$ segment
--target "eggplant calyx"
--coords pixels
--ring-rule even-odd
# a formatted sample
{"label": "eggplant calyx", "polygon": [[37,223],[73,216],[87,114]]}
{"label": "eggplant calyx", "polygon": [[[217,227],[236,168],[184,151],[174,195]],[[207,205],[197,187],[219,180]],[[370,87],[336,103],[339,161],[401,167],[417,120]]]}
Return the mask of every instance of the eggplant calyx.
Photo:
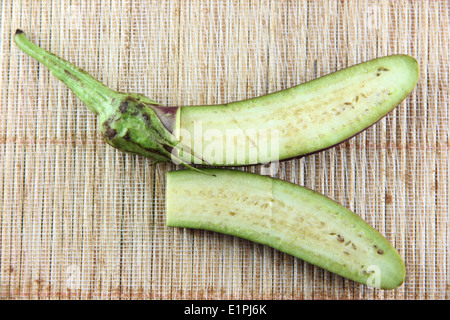
{"label": "eggplant calyx", "polygon": [[172,162],[183,165],[192,170],[202,172],[177,156],[173,150],[182,151],[191,154],[194,158],[201,159],[201,163],[209,164],[191,150],[172,135],[175,125],[175,120],[179,107],[162,107],[156,102],[140,94],[118,92],[108,87],[85,71],[69,62],[38,46],[30,41],[22,30],[17,29],[13,39],[21,50],[47,67],[55,77],[62,81],[90,110],[99,116],[102,135],[108,144],[122,151],[145,156],[151,158],[156,162]]}

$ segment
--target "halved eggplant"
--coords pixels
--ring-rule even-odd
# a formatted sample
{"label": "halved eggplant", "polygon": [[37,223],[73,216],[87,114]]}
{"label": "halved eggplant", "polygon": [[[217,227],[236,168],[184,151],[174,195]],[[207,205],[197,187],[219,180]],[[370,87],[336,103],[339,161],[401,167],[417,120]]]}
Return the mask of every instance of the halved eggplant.
{"label": "halved eggplant", "polygon": [[396,288],[403,283],[405,275],[404,263],[398,253],[384,237],[357,215],[330,199],[318,193],[303,187],[277,179],[237,170],[221,169],[205,169],[210,176],[189,170],[167,172],[167,192],[166,197],[168,226],[210,230],[243,238],[272,247],[337,274],[368,286],[386,289]]}
{"label": "halved eggplant", "polygon": [[[350,138],[378,121],[395,107],[412,91],[418,80],[419,75],[418,62],[408,55],[392,55],[361,63],[314,80],[285,90],[254,98],[222,105],[180,107],[177,113],[175,136],[209,163],[225,166],[264,163],[297,157],[326,149]],[[189,162],[199,162],[187,155],[183,159]]]}
{"label": "halved eggplant", "polygon": [[162,106],[141,94],[120,92],[110,89],[81,69],[30,42],[21,30],[17,30],[13,40],[26,53],[48,67],[55,76],[66,84],[99,118],[100,126],[104,139],[112,146],[125,152],[142,155],[151,158],[156,162],[172,161],[196,170],[191,164],[212,164],[226,166],[234,166],[266,163],[301,156],[328,148],[353,136],[379,120],[401,102],[413,89],[418,79],[419,73],[417,61],[412,57],[404,55],[395,55],[379,58],[350,67],[300,85],[281,91],[250,99],[222,105],[169,107]]}

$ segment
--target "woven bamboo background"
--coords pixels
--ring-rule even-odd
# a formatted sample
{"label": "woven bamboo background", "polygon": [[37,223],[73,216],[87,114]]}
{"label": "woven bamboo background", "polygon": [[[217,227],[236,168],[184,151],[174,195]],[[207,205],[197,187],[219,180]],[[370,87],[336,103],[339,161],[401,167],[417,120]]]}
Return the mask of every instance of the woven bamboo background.
{"label": "woven bamboo background", "polygon": [[[0,265],[0,298],[8,299],[450,299],[449,227],[449,119],[450,5],[448,1],[231,1],[105,1],[6,1],[0,3],[1,61],[0,116]],[[402,104],[380,122],[349,141],[319,154],[281,163],[274,176],[321,192],[354,211],[388,238],[405,260],[407,275],[405,283],[396,290],[386,291],[367,288],[270,248],[234,237],[205,231],[168,228],[165,224],[165,172],[177,168],[171,164],[150,165],[150,161],[141,157],[123,154],[107,145],[101,138],[96,117],[58,80],[39,64],[18,50],[12,40],[16,28],[22,28],[33,42],[71,61],[115,89],[142,93],[165,105],[215,104],[248,98],[286,88],[365,60],[394,53],[405,53],[414,56],[420,63],[421,77],[415,90]],[[243,169],[262,173],[260,165]]]}

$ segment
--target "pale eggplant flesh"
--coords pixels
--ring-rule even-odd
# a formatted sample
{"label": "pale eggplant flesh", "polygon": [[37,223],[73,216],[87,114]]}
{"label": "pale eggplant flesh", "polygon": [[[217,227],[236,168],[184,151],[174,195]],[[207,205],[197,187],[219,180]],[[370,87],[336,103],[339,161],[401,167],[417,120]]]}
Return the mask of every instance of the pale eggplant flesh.
{"label": "pale eggplant flesh", "polygon": [[[377,122],[404,100],[417,83],[419,75],[418,62],[408,55],[391,55],[355,65],[288,89],[246,100],[220,105],[181,107],[177,115],[178,119],[175,132],[176,137],[210,163],[221,166],[266,163],[303,156],[327,149],[349,139]],[[188,155],[183,160],[197,162]]]}
{"label": "pale eggplant flesh", "polygon": [[227,169],[205,169],[211,176],[187,170],[167,172],[166,199],[167,226],[172,227],[203,229],[239,237],[274,248],[346,278],[368,286],[383,289],[395,289],[403,283],[405,276],[405,267],[401,257],[387,239],[357,215],[334,201],[312,190],[281,180],[244,171]]}

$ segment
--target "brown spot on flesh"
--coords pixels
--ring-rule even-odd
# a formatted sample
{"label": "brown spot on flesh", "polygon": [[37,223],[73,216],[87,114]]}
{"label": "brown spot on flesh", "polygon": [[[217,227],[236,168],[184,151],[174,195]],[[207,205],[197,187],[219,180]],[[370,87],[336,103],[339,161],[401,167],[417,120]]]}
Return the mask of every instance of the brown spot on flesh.
{"label": "brown spot on flesh", "polygon": [[374,247],[377,251],[377,253],[381,255],[384,254],[384,251],[376,245],[374,245]]}

